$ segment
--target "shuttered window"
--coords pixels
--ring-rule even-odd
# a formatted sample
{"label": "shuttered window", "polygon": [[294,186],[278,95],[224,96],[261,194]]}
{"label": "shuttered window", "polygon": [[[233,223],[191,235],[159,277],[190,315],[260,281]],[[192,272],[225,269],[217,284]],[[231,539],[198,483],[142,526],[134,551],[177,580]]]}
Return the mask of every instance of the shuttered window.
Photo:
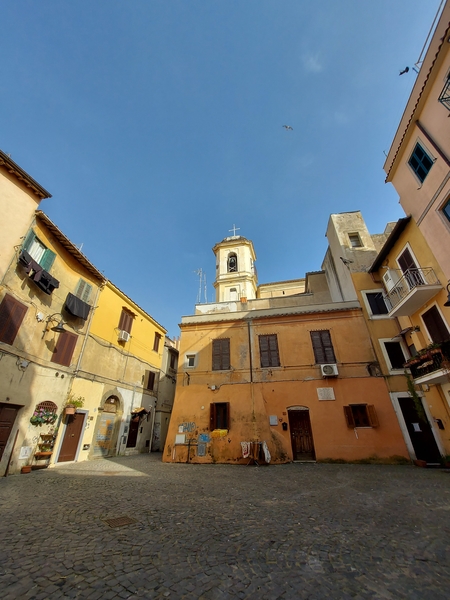
{"label": "shuttered window", "polygon": [[45,271],[49,272],[52,266],[56,256],[54,252],[48,249],[39,239],[35,234],[33,230],[30,230],[25,239],[22,247]]}
{"label": "shuttered window", "polygon": [[12,345],[27,311],[27,307],[15,299],[12,295],[6,294],[3,299],[0,305],[0,341],[10,345]]}
{"label": "shuttered window", "polygon": [[212,354],[212,370],[230,370],[230,339],[213,339]]}
{"label": "shuttered window", "polygon": [[262,368],[272,367],[276,367],[280,366],[279,352],[278,349],[277,334],[271,334],[269,335],[259,335],[260,361]]}
{"label": "shuttered window", "polygon": [[131,333],[132,323],[133,325],[134,314],[130,311],[125,308],[123,308],[121,314],[118,327],[120,330],[125,331],[129,333]]}
{"label": "shuttered window", "polygon": [[373,405],[359,404],[344,406],[344,413],[347,425],[349,428],[364,427],[378,427],[379,425],[377,414]]}
{"label": "shuttered window", "polygon": [[59,336],[51,361],[52,362],[65,366],[70,366],[71,361],[78,337],[78,336],[72,333],[68,332],[64,332],[59,334]]}
{"label": "shuttered window", "polygon": [[369,304],[372,315],[381,315],[388,314],[388,309],[384,300],[382,292],[367,292],[366,294],[367,300]]}
{"label": "shuttered window", "polygon": [[329,330],[319,330],[310,332],[316,364],[336,363],[336,360],[333,347]]}
{"label": "shuttered window", "polygon": [[85,279],[80,278],[75,292],[75,296],[83,301],[83,302],[88,303],[91,295],[92,289],[92,285],[91,285],[84,280]]}
{"label": "shuttered window", "polygon": [[148,390],[153,391],[155,388],[156,377],[156,373],[152,371],[146,371],[145,378],[145,388]]}
{"label": "shuttered window", "polygon": [[153,351],[158,352],[159,348],[160,341],[162,336],[159,333],[155,332],[154,343],[153,347]]}
{"label": "shuttered window", "polygon": [[230,430],[230,404],[227,402],[223,403],[212,403],[210,406],[210,430],[219,429],[223,429]]}

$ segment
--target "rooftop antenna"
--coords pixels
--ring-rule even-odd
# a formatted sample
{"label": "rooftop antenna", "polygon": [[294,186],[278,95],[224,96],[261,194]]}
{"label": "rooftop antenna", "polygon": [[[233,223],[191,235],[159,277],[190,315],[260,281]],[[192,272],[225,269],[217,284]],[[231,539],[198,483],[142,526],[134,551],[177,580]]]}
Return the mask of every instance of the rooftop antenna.
{"label": "rooftop antenna", "polygon": [[206,277],[206,273],[204,273],[202,268],[198,268],[195,272],[199,277],[199,288],[197,296],[197,302],[195,303],[199,304],[202,303],[202,287],[204,287],[204,303],[207,303],[207,290]]}

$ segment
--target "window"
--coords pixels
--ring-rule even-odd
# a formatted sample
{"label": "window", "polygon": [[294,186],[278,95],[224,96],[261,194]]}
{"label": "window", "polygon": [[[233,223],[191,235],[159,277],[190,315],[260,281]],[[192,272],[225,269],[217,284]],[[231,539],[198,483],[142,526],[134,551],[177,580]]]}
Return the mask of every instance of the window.
{"label": "window", "polygon": [[311,338],[315,359],[316,364],[337,363],[335,356],[330,334],[329,330],[310,331]]}
{"label": "window", "polygon": [[196,355],[194,354],[188,354],[187,356],[186,354],[186,359],[185,363],[186,367],[190,367],[191,368],[195,367],[196,361]]}
{"label": "window", "polygon": [[223,429],[230,430],[230,406],[228,402],[224,402],[222,403],[212,403],[210,406],[210,430],[219,429]]}
{"label": "window", "polygon": [[145,389],[152,391],[155,389],[156,375],[156,373],[152,371],[148,370],[145,372],[144,385]]}
{"label": "window", "polygon": [[446,218],[450,221],[450,198],[449,198],[442,208],[442,211]]}
{"label": "window", "polygon": [[133,322],[135,315],[130,311],[124,307],[122,309],[121,315],[119,320],[118,329],[122,331],[125,331],[130,334]]}
{"label": "window", "polygon": [[272,334],[270,335],[260,335],[259,338],[260,358],[261,366],[262,368],[273,367],[279,367],[280,363],[277,339],[277,334]]}
{"label": "window", "polygon": [[35,234],[33,230],[30,230],[25,239],[22,248],[28,255],[46,271],[49,272],[55,259],[55,253],[47,248],[39,239]]}
{"label": "window", "polygon": [[156,332],[155,333],[153,348],[153,351],[158,352],[160,342],[162,335]]}
{"label": "window", "polygon": [[78,337],[78,336],[72,333],[68,332],[59,333],[59,337],[51,359],[51,363],[52,362],[65,366],[70,366],[71,361]]}
{"label": "window", "polygon": [[404,370],[404,364],[408,357],[407,357],[402,344],[400,341],[395,341],[387,340],[382,342],[382,349],[383,349],[388,368],[390,371],[395,370]]}
{"label": "window", "polygon": [[360,247],[364,246],[363,245],[361,241],[360,237],[358,233],[349,233],[348,236],[350,241],[351,247],[355,248]]}
{"label": "window", "polygon": [[228,272],[237,272],[238,270],[237,255],[234,253],[232,253],[228,256],[227,267]]}
{"label": "window", "polygon": [[230,340],[225,338],[226,339],[217,339],[213,340],[212,353],[212,370],[230,370]]}
{"label": "window", "polygon": [[374,405],[360,404],[352,404],[354,405],[344,406],[344,412],[348,428],[367,427],[377,427],[379,424]]}
{"label": "window", "polygon": [[83,302],[88,303],[91,295],[92,289],[92,285],[91,285],[84,280],[80,278],[75,291],[75,296],[83,301]]}
{"label": "window", "polygon": [[177,364],[177,357],[175,353],[173,352],[169,352],[170,358],[169,368],[175,370],[176,370]]}
{"label": "window", "polygon": [[388,314],[388,308],[384,300],[382,291],[377,292],[365,292],[365,295],[369,309],[368,313],[372,316],[377,316],[384,315]]}
{"label": "window", "polygon": [[27,311],[27,307],[15,299],[12,295],[6,294],[3,299],[0,305],[0,341],[10,345],[12,345]]}
{"label": "window", "polygon": [[421,183],[425,180],[433,164],[433,160],[425,151],[419,143],[417,143],[411,156],[408,162],[409,165],[413,170]]}
{"label": "window", "polygon": [[437,307],[433,306],[428,310],[421,315],[422,318],[425,324],[430,337],[433,343],[441,343],[446,341],[450,339],[449,331]]}

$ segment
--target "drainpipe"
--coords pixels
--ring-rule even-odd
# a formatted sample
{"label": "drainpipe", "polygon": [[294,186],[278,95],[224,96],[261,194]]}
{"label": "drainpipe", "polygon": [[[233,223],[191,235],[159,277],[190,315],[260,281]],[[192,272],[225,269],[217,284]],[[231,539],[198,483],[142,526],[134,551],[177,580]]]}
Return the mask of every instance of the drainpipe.
{"label": "drainpipe", "polygon": [[252,347],[253,349],[252,342],[252,321],[250,318],[247,322],[248,331],[249,349],[250,374],[250,387],[251,393],[252,415],[253,429],[254,433],[253,435],[255,439],[258,439],[256,423],[255,412],[254,389],[253,382],[254,384],[253,377],[253,356]]}

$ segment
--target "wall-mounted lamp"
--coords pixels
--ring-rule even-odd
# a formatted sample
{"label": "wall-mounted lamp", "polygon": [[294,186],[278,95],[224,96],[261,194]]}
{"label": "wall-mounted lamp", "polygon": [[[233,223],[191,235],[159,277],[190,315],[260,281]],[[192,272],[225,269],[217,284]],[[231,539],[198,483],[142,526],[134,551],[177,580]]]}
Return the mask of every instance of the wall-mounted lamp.
{"label": "wall-mounted lamp", "polygon": [[[46,327],[44,333],[48,332],[50,330],[60,333],[67,332],[64,328],[65,323],[63,318],[61,314],[59,313],[54,313],[53,315],[49,316],[46,320]],[[59,321],[56,325],[50,328],[49,328],[49,325],[51,321]],[[55,318],[59,316],[59,319]]]}
{"label": "wall-mounted lamp", "polygon": [[450,307],[450,282],[449,282],[446,287],[448,295],[447,301],[443,304],[445,305],[443,306]]}

